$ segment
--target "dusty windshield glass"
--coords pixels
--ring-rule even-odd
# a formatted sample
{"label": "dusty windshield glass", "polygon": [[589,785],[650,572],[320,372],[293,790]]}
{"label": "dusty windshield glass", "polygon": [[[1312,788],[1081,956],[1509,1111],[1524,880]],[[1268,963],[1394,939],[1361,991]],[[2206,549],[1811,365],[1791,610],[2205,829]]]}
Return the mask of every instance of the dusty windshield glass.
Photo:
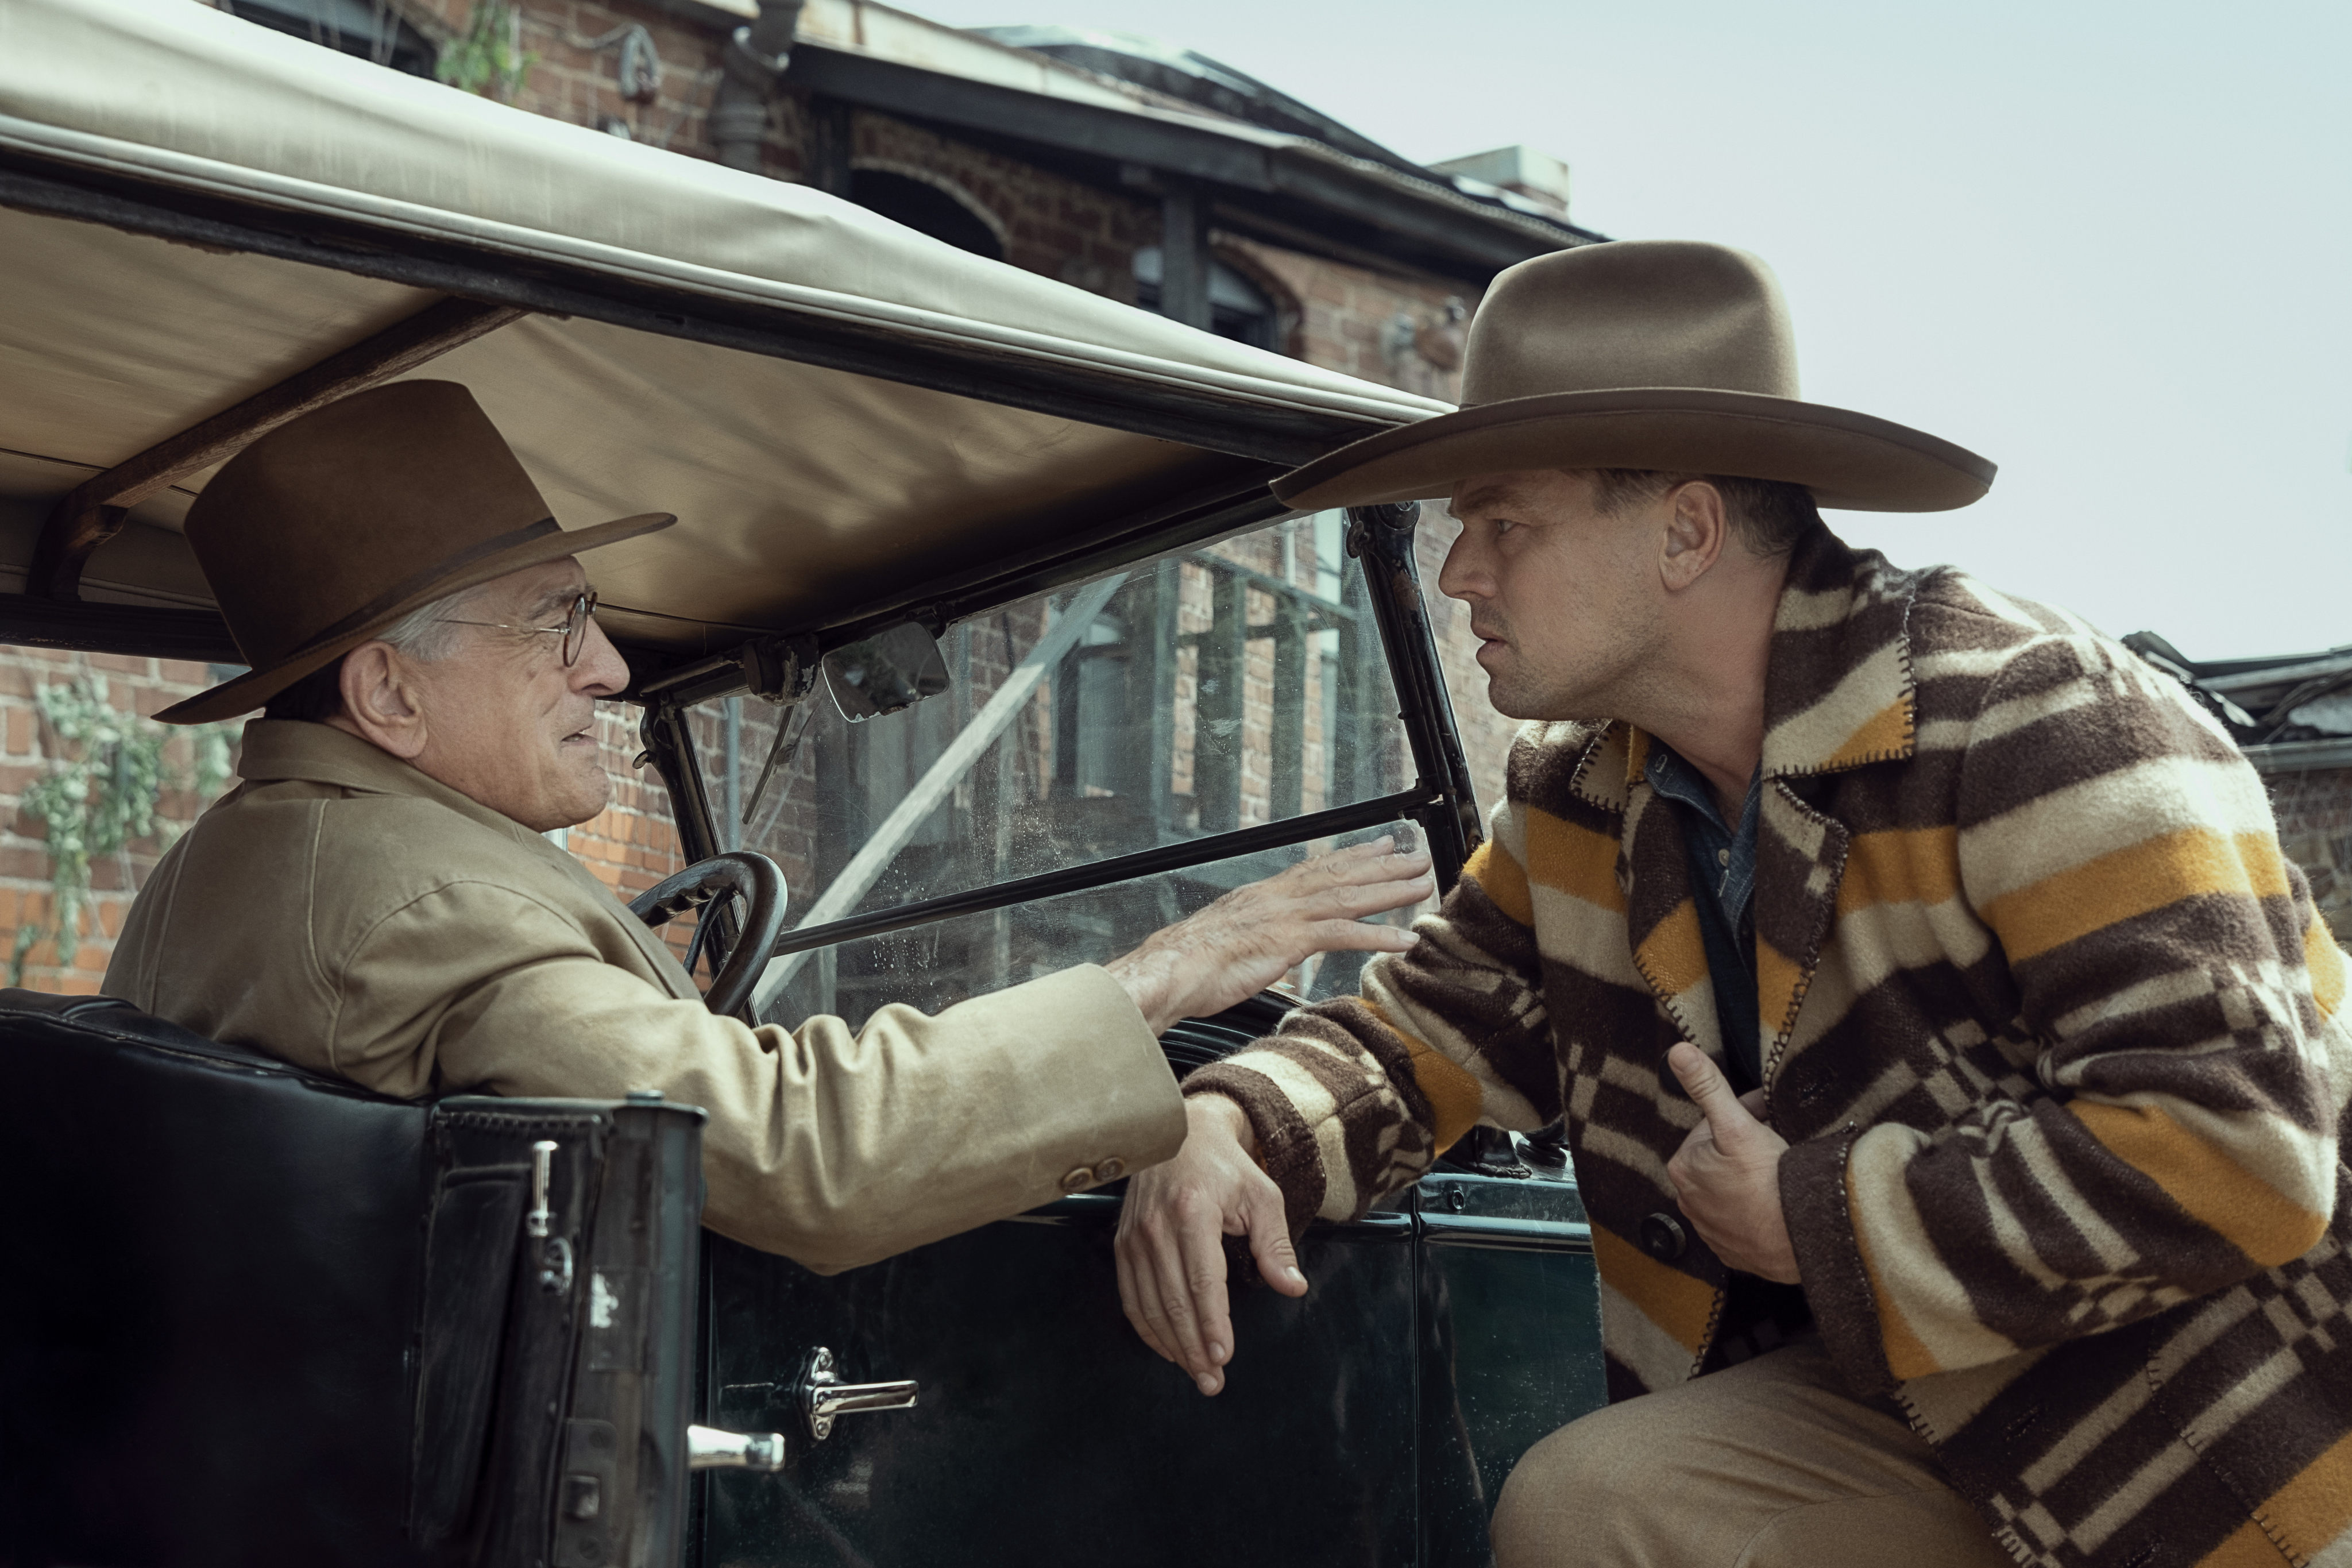
{"label": "dusty windshield glass", "polygon": [[[948,919],[787,955],[759,1020],[793,1026],[815,1014],[832,1014],[859,1027],[878,1007],[898,1002],[933,1013],[960,1001],[1127,951],[1160,927],[1192,913],[1234,887],[1274,874],[1307,854],[1388,836],[1414,847],[1421,842],[1416,827],[1401,823]],[[1318,955],[1287,974],[1273,989],[1293,1002],[1317,1001],[1355,994],[1367,952],[1339,952]],[[1409,908],[1382,917],[1385,923],[1407,925],[1422,910]]]}
{"label": "dusty windshield glass", "polygon": [[950,678],[947,691],[896,713],[850,724],[821,689],[786,713],[751,697],[701,704],[693,724],[724,843],[764,851],[783,865],[792,887],[793,925],[803,927],[1363,802],[1410,784],[1410,757],[1360,568],[1342,550],[1342,518],[1336,512],[1309,515],[1139,564],[1076,588],[1020,600],[954,626],[940,641]]}

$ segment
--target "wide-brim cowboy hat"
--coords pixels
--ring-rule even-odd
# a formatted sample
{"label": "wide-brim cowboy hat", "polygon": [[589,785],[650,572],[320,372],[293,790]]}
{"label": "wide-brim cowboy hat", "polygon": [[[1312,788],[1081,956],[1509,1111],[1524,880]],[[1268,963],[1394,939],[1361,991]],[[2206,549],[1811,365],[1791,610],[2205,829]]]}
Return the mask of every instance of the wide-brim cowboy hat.
{"label": "wide-brim cowboy hat", "polygon": [[1536,468],[1622,468],[1753,478],[1803,485],[1824,508],[1923,512],[1966,506],[1987,493],[1996,465],[1961,447],[1882,418],[1799,400],[1793,335],[1777,280],[1759,258],[1723,246],[1683,241],[1622,241],[1581,247],[1521,262],[1496,277],[1469,329],[1459,410],[1358,441],[1284,476],[1273,487],[1283,502],[1302,510],[1441,497],[1475,474]]}
{"label": "wide-brim cowboy hat", "polygon": [[198,724],[244,714],[429,603],[499,577],[667,527],[674,515],[646,512],[571,531],[560,527],[520,463],[465,386],[445,381],[408,381],[356,393],[290,422],[257,440],[224,466],[189,509],[185,534],[249,670],[155,715],[166,723]]}

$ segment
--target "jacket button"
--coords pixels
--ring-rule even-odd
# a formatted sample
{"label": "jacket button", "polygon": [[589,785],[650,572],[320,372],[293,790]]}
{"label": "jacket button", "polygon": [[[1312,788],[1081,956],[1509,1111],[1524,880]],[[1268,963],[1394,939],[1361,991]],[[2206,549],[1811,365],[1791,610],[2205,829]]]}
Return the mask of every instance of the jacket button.
{"label": "jacket button", "polygon": [[1089,1167],[1078,1166],[1066,1173],[1060,1184],[1061,1189],[1066,1194],[1076,1194],[1094,1185],[1096,1182],[1096,1172]]}
{"label": "jacket button", "polygon": [[1661,1261],[1672,1261],[1680,1258],[1686,1248],[1687,1236],[1682,1224],[1672,1215],[1661,1212],[1651,1214],[1641,1221],[1639,1228],[1641,1244],[1644,1251]]}
{"label": "jacket button", "polygon": [[1095,1183],[1106,1184],[1120,1179],[1126,1173],[1127,1169],[1122,1159],[1112,1157],[1099,1163],[1094,1171]]}

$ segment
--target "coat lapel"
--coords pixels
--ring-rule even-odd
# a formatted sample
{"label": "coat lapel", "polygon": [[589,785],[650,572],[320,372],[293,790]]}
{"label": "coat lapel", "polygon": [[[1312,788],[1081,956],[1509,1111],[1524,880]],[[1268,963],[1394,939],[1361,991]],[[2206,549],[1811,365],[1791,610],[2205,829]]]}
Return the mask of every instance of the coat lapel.
{"label": "coat lapel", "polygon": [[1680,820],[1673,803],[1659,796],[1644,773],[1654,741],[1639,731],[1625,727],[1625,808],[1621,834],[1620,874],[1626,889],[1628,931],[1634,964],[1684,1037],[1722,1063],[1724,1044]]}
{"label": "coat lapel", "polygon": [[1893,569],[1874,552],[1853,552],[1823,528],[1811,534],[1793,556],[1775,622],[1768,668],[1755,916],[1759,1025],[1765,1084],[1770,1087],[1832,927],[1850,837],[1847,826],[1814,804],[1823,792],[1814,780],[1861,766],[1909,759],[1915,752],[1916,689],[1909,664],[1907,621],[1918,578]]}

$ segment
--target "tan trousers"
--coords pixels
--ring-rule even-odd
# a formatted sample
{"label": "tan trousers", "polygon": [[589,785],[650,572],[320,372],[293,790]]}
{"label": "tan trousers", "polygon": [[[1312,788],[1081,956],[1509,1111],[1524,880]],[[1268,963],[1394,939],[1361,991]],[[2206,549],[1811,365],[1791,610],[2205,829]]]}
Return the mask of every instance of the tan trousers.
{"label": "tan trousers", "polygon": [[1594,1413],[1539,1441],[1520,1461],[1503,1490],[1493,1525],[1496,1568],[2011,1568],[1982,1517],[1945,1482],[1929,1446],[1895,1416],[1849,1395],[1817,1339],[1808,1338],[1722,1372]]}

